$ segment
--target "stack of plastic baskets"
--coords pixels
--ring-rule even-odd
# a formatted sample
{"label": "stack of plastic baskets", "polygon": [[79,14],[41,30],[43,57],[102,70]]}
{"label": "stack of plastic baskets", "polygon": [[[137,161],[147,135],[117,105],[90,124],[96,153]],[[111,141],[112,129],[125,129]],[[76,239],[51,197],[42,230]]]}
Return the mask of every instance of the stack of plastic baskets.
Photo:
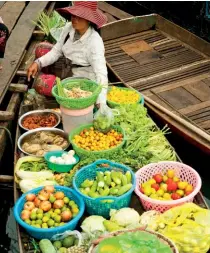
{"label": "stack of plastic baskets", "polygon": [[[132,192],[134,191],[136,183],[135,175],[130,168],[124,165],[116,163],[106,160],[97,160],[97,161],[79,170],[75,175],[73,182],[73,186],[77,193],[81,195],[85,203],[87,212],[91,215],[100,215],[107,218],[109,217],[110,209],[117,209],[117,210],[124,207],[128,207],[130,203]],[[111,170],[115,170],[120,171],[124,173],[129,170],[132,176],[132,187],[129,191],[122,195],[117,197],[116,196],[112,196],[93,198],[90,197],[81,193],[79,189],[81,184],[85,181],[84,180],[88,179],[92,180],[96,178],[96,171],[100,171],[104,172],[108,170],[111,171]],[[106,165],[104,168],[104,164]]]}

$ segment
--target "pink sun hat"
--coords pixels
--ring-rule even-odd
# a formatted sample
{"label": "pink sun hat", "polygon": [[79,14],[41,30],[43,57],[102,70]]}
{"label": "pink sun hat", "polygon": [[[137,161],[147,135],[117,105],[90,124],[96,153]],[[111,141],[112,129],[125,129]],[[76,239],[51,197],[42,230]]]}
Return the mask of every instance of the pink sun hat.
{"label": "pink sun hat", "polygon": [[69,7],[61,8],[55,10],[65,18],[71,15],[77,16],[81,18],[85,19],[97,25],[98,28],[101,28],[106,22],[107,24],[107,17],[98,9],[98,5],[97,1],[75,1],[73,6]]}

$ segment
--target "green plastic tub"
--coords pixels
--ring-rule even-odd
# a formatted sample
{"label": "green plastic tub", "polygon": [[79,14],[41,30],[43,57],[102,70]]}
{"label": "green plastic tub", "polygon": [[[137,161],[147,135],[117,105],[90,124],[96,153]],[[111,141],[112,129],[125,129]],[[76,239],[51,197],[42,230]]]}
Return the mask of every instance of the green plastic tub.
{"label": "green plastic tub", "polygon": [[121,149],[123,145],[124,145],[126,140],[125,139],[125,133],[123,129],[119,126],[114,125],[113,127],[112,125],[112,129],[116,130],[122,134],[123,134],[123,141],[117,146],[113,148],[107,149],[109,150],[97,151],[89,151],[79,147],[75,144],[73,140],[75,135],[81,134],[80,133],[81,131],[85,129],[89,129],[94,126],[92,125],[94,124],[89,124],[87,125],[83,125],[71,131],[71,132],[69,135],[69,140],[73,147],[73,148],[80,158],[81,157],[88,156],[91,154],[97,155],[110,154],[114,153],[120,149]]}
{"label": "green plastic tub", "polygon": [[53,163],[49,161],[49,160],[51,156],[61,157],[63,153],[64,154],[69,152],[61,151],[49,151],[51,152],[47,152],[44,156],[44,157],[47,163],[48,167],[48,168],[56,172],[61,173],[66,173],[70,171],[79,161],[80,160],[78,156],[78,155],[75,154],[74,157],[76,159],[76,163],[70,165],[60,164]]}

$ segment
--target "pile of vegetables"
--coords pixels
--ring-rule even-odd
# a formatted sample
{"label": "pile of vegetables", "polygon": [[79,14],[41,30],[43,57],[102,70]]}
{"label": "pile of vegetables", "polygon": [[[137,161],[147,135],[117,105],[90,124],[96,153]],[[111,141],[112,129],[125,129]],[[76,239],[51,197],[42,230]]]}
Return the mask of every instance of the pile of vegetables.
{"label": "pile of vegetables", "polygon": [[105,196],[120,196],[124,194],[129,191],[132,187],[132,179],[130,171],[127,171],[125,174],[119,171],[117,171],[113,170],[109,171],[108,170],[104,172],[98,171],[96,173],[96,179],[92,180],[87,179],[82,182],[79,189],[83,194],[88,196],[94,198]]}
{"label": "pile of vegetables", "polygon": [[92,92],[90,91],[82,90],[79,86],[80,82],[83,82],[81,81],[75,82],[75,87],[74,87],[70,90],[67,89],[63,87],[61,83],[60,78],[56,78],[56,80],[58,91],[58,96],[60,96],[66,98],[76,99],[80,98],[84,98],[88,97],[92,95]]}
{"label": "pile of vegetables", "polygon": [[183,181],[175,175],[175,171],[170,169],[163,175],[159,173],[160,174],[155,174],[152,178],[140,185],[140,192],[153,199],[164,200],[176,200],[181,198],[187,196],[192,193],[194,189],[192,185],[185,181]]}
{"label": "pile of vegetables", "polygon": [[118,116],[115,116],[115,124],[120,126],[124,129],[126,138],[126,142],[125,146],[118,151],[110,155],[108,154],[103,154],[103,153],[99,155],[91,154],[87,157],[87,156],[82,160],[78,163],[77,168],[88,165],[98,159],[106,159],[115,162],[121,163],[130,167],[135,171],[143,166],[153,162],[166,161],[176,161],[176,153],[170,145],[164,135],[170,133],[166,127],[161,130],[159,130],[154,122],[147,115],[147,110],[142,105],[138,104],[132,104],[130,105],[122,105],[117,107],[119,114]]}
{"label": "pile of vegetables", "polygon": [[79,209],[77,204],[72,200],[71,200],[61,191],[55,192],[54,186],[45,186],[37,195],[30,193],[26,195],[26,201],[23,208],[21,212],[21,219],[27,223],[27,224],[37,228],[43,228],[63,226],[67,222],[68,222],[79,213]]}
{"label": "pile of vegetables", "polygon": [[54,175],[52,171],[48,169],[47,165],[44,159],[42,158],[35,157],[31,156],[26,156],[19,159],[15,167],[15,171],[16,181],[19,185],[22,192],[26,192],[40,186],[51,185],[57,185],[57,183],[54,179]]}
{"label": "pile of vegetables", "polygon": [[73,150],[68,151],[70,152],[65,152],[60,156],[50,156],[49,161],[56,164],[67,165],[75,164],[76,162],[76,160],[74,156],[75,155],[75,151]]}
{"label": "pile of vegetables", "polygon": [[204,209],[200,207],[193,203],[187,203],[180,206],[172,208],[162,214],[157,216],[153,221],[148,223],[148,228],[156,231],[171,239],[175,243],[179,250],[179,253],[204,253],[208,252],[210,245],[210,210]]}
{"label": "pile of vegetables", "polygon": [[119,87],[117,87],[113,86],[108,92],[107,97],[108,101],[117,103],[122,104],[128,104],[137,103],[140,99],[140,94],[138,93],[133,89],[127,89],[125,88],[123,89]]}
{"label": "pile of vegetables", "polygon": [[65,26],[66,22],[66,20],[61,16],[60,16],[58,12],[54,11],[53,11],[51,15],[48,15],[45,11],[41,11],[43,12],[40,12],[35,22],[34,20],[33,23],[35,23],[39,29],[45,33],[46,37],[47,40],[50,41],[53,39],[50,36],[50,32],[52,28],[57,29]]}
{"label": "pile of vegetables", "polygon": [[123,140],[123,134],[113,129],[111,130],[107,133],[102,133],[97,130],[94,129],[96,128],[91,127],[90,129],[86,129],[82,130],[79,134],[74,136],[73,141],[77,146],[88,151],[98,151],[107,150],[111,148],[113,148],[119,145]]}

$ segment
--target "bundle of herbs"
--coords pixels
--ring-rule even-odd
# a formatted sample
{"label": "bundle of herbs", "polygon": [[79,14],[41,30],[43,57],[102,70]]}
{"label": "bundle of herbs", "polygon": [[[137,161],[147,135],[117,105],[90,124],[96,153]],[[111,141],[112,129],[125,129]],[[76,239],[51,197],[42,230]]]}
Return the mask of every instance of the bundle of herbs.
{"label": "bundle of herbs", "polygon": [[45,39],[50,42],[56,42],[54,38],[51,35],[50,31],[54,28],[54,29],[58,29],[65,26],[66,22],[66,20],[61,16],[60,16],[58,12],[54,11],[49,15],[44,11],[41,11],[38,16],[36,21],[33,21],[42,32],[44,32],[44,33],[46,37]]}

